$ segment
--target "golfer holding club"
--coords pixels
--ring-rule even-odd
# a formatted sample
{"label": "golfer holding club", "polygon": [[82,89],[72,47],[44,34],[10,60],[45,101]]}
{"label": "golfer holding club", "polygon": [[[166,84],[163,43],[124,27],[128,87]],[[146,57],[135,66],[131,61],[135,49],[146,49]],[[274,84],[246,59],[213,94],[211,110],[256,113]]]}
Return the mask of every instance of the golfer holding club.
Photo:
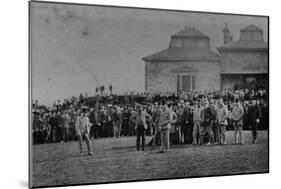
{"label": "golfer holding club", "polygon": [[87,118],[87,114],[86,109],[82,109],[82,110],[77,118],[75,126],[75,130],[78,138],[79,144],[80,154],[83,154],[83,147],[82,149],[83,137],[86,141],[87,146],[88,150],[88,155],[93,155],[91,144],[91,141],[89,137],[90,128],[92,125],[90,122],[88,116]]}
{"label": "golfer holding club", "polygon": [[145,151],[145,131],[147,128],[146,120],[147,121],[149,121],[153,118],[145,111],[143,111],[143,109],[141,105],[138,105],[137,110],[137,112],[130,117],[130,119],[134,124],[135,122],[135,127],[137,135],[136,146],[136,150],[139,151],[140,149],[140,138],[142,138],[142,151]]}
{"label": "golfer holding club", "polygon": [[165,102],[162,103],[163,107],[163,110],[160,115],[160,119],[159,124],[160,128],[161,142],[161,148],[160,153],[162,153],[169,152],[170,150],[170,136],[169,138],[170,133],[171,123],[175,123],[176,121],[176,119],[173,119],[173,115],[170,108],[171,106],[169,105]]}

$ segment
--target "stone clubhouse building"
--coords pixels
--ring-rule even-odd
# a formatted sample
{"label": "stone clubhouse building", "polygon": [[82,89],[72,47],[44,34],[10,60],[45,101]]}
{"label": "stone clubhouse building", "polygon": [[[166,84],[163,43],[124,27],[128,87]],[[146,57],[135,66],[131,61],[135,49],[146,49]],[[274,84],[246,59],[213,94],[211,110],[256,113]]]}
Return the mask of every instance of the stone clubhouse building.
{"label": "stone clubhouse building", "polygon": [[223,30],[224,44],[216,49],[211,49],[209,37],[204,34],[193,27],[187,27],[183,30],[171,36],[169,47],[164,50],[143,58],[145,62],[145,88],[146,92],[154,93],[161,92],[195,91],[234,90],[246,87],[260,87],[258,86],[268,87],[268,42],[264,41],[263,36],[263,31],[255,25],[250,25],[240,30],[240,39],[237,41],[232,41],[231,33],[226,23]]}

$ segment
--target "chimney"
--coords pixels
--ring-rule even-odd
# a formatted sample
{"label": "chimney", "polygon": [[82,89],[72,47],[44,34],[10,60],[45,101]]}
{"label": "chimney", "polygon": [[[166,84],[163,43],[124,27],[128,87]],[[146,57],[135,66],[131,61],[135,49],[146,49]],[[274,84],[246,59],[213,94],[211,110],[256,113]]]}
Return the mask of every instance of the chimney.
{"label": "chimney", "polygon": [[229,29],[228,30],[228,26],[226,22],[225,25],[225,26],[223,30],[224,38],[224,44],[226,44],[232,42],[232,36]]}

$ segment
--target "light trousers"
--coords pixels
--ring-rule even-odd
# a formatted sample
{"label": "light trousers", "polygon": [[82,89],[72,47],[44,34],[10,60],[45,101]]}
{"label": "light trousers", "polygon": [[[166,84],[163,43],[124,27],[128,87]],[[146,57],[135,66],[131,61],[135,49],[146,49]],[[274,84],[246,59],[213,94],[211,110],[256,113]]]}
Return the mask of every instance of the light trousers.
{"label": "light trousers", "polygon": [[235,144],[238,143],[243,143],[243,125],[239,124],[236,124],[235,122],[234,127],[234,138]]}
{"label": "light trousers", "polygon": [[[196,144],[198,143],[200,137],[201,123],[199,121],[195,121],[194,123],[193,134],[193,143]],[[199,138],[197,137],[199,134]]]}
{"label": "light trousers", "polygon": [[83,145],[82,147],[83,141],[83,137],[85,140],[87,145],[88,153],[92,152],[91,140],[90,139],[88,133],[84,133],[82,134],[81,132],[81,135],[78,135],[78,139],[80,152],[81,154],[83,151]]}
{"label": "light trousers", "polygon": [[222,124],[220,124],[219,127],[219,140],[220,144],[226,144],[227,142],[226,129],[226,125]]}
{"label": "light trousers", "polygon": [[170,137],[169,139],[170,135],[169,137],[170,133],[170,129],[166,128],[165,129],[161,129],[160,136],[161,134],[161,151],[169,151],[170,149]]}

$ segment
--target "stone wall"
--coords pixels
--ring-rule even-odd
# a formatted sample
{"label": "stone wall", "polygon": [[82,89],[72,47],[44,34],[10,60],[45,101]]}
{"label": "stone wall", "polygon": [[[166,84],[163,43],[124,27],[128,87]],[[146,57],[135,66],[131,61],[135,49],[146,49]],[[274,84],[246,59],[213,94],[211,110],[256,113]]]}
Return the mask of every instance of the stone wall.
{"label": "stone wall", "polygon": [[221,69],[222,73],[268,73],[268,55],[267,51],[222,51],[224,52],[220,52],[221,56]]}
{"label": "stone wall", "polygon": [[195,75],[195,90],[220,90],[220,62],[207,62],[191,61],[189,62],[145,62],[145,88],[147,92],[153,92],[151,93],[160,92],[177,92],[177,76],[181,74],[191,74]]}

